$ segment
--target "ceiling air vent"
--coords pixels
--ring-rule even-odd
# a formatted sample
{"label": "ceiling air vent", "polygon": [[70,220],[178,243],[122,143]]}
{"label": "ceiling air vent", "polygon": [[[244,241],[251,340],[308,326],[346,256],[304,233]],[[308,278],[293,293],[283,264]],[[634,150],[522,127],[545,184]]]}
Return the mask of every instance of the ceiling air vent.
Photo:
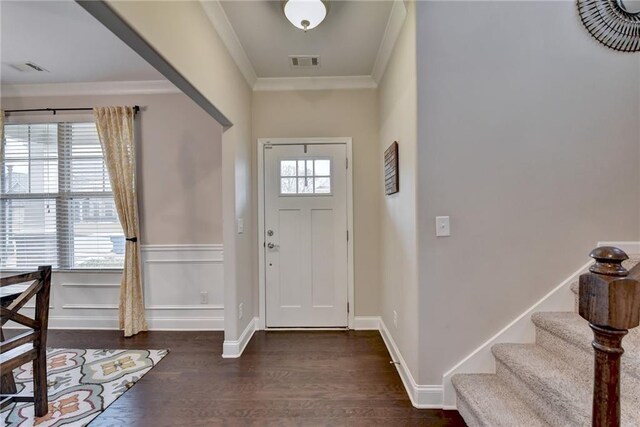
{"label": "ceiling air vent", "polygon": [[48,70],[41,66],[31,61],[28,61],[24,63],[11,64],[12,67],[22,72],[34,72],[32,71],[41,72],[49,72]]}
{"label": "ceiling air vent", "polygon": [[315,68],[320,67],[320,57],[317,55],[293,55],[289,57],[289,63],[292,68]]}

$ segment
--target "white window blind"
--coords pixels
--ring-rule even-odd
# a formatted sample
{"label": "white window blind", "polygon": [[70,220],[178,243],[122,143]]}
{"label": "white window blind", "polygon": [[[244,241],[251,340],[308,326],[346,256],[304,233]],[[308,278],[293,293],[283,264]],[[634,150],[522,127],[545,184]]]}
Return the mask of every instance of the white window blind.
{"label": "white window blind", "polygon": [[28,269],[41,265],[50,265],[58,269],[104,269],[123,268],[125,239],[116,212],[105,162],[94,123],[50,123],[46,124],[5,124],[5,158],[1,169],[0,242],[0,269]]}

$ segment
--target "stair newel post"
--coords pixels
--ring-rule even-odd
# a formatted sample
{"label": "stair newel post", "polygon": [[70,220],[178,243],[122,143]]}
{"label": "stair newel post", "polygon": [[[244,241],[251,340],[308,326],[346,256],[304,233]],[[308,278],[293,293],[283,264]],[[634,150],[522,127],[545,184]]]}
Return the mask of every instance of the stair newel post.
{"label": "stair newel post", "polygon": [[620,360],[623,353],[622,341],[628,330],[637,327],[640,323],[640,282],[627,277],[629,272],[622,266],[622,262],[629,258],[625,252],[615,247],[600,247],[593,250],[589,255],[596,260],[587,273],[580,276],[579,285],[579,314],[588,321],[594,335],[592,345],[595,351],[594,370],[594,389],[592,415],[592,426],[597,427],[613,427],[620,426]]}

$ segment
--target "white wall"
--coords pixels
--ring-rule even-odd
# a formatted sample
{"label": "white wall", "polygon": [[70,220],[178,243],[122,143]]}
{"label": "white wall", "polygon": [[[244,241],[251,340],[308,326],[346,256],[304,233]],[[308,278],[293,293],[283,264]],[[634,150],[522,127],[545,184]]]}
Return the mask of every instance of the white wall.
{"label": "white wall", "polygon": [[[222,140],[223,237],[225,249],[224,278],[225,282],[225,340],[236,340],[258,311],[253,299],[253,294],[257,281],[256,215],[252,197],[254,181],[251,172],[251,90],[208,18],[199,2],[157,2],[153,1],[123,2],[109,0],[108,4],[136,31],[232,122],[233,126],[225,130]],[[235,224],[239,218],[244,220],[244,234],[237,234]],[[244,304],[244,318],[238,319],[238,307],[240,303]]]}
{"label": "white wall", "polygon": [[[419,364],[418,343],[418,290],[416,256],[417,247],[416,194],[417,165],[416,160],[417,139],[416,51],[415,3],[407,1],[407,15],[389,63],[378,89],[379,117],[379,133],[378,166],[382,169],[384,152],[393,141],[398,141],[399,148],[400,191],[393,195],[382,197],[380,214],[381,228],[380,266],[381,272],[381,316],[404,359],[411,374],[417,378]],[[394,326],[393,310],[398,314],[398,326]],[[381,192],[384,187],[382,175],[377,185]]]}
{"label": "white wall", "polygon": [[[418,264],[420,317],[419,376],[420,384],[441,384],[441,375],[585,263],[589,252],[598,241],[639,240],[639,82],[637,55],[616,53],[596,43],[581,25],[572,2],[417,2],[418,148]],[[434,216],[450,215],[452,237],[435,238]]]}
{"label": "white wall", "polygon": [[253,142],[260,138],[344,137],[352,137],[354,196],[354,229],[352,233],[354,243],[355,307],[355,316],[378,316],[380,311],[379,291],[380,287],[379,255],[380,241],[379,205],[382,189],[380,185],[381,168],[377,151],[378,139],[378,114],[376,90],[330,90],[253,92]]}

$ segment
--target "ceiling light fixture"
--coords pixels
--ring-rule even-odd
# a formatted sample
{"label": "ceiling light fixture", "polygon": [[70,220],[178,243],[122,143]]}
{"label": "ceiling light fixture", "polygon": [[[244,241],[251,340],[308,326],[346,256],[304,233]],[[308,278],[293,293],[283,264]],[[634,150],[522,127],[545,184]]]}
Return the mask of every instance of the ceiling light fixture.
{"label": "ceiling light fixture", "polygon": [[329,4],[328,0],[283,0],[282,3],[283,10],[286,17],[295,27],[302,29],[306,32],[308,30],[317,27],[325,18],[329,9]]}

